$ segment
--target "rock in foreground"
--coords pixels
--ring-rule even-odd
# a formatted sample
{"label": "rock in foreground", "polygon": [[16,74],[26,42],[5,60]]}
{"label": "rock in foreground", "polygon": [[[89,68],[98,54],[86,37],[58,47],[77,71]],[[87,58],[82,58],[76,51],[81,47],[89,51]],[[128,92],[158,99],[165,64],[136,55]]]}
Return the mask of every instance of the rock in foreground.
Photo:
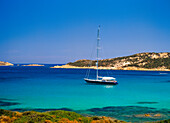
{"label": "rock in foreground", "polygon": [[40,112],[31,111],[21,112],[11,111],[0,109],[0,123],[124,123],[124,121],[122,121],[107,117],[96,117],[98,116],[92,117],[85,117],[77,113],[68,111],[64,111],[60,110],[44,112],[40,113]]}

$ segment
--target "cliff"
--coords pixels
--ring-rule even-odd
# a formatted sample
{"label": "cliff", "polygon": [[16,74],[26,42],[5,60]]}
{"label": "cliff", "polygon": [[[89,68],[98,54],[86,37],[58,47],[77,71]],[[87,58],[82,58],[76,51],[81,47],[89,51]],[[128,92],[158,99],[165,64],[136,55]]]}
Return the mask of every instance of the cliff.
{"label": "cliff", "polygon": [[12,63],[0,61],[0,66],[13,66],[13,64]]}
{"label": "cliff", "polygon": [[[114,69],[131,70],[145,70],[149,69],[154,70],[170,70],[170,52],[158,53],[151,52],[148,52],[144,53],[140,53],[128,56],[106,59],[99,60],[99,68],[107,68]],[[75,62],[71,62],[67,64],[67,65],[75,67],[83,67],[85,68],[89,66],[94,67],[95,67],[96,60],[88,60],[84,59],[82,60],[78,60]]]}

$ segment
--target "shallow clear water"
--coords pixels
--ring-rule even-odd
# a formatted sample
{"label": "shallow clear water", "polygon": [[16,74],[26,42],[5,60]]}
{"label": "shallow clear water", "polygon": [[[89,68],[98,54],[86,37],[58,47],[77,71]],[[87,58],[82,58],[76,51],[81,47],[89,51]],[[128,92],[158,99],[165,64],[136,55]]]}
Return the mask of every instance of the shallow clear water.
{"label": "shallow clear water", "polygon": [[[150,71],[132,71],[110,70],[103,70],[99,73],[106,76],[109,72],[109,75],[116,77],[119,84],[115,86],[105,85],[87,84],[83,79],[85,76],[87,70],[83,69],[53,69],[48,67],[51,65],[47,65],[43,67],[20,67],[15,66],[11,67],[0,67],[0,109],[21,110],[50,110],[54,109],[67,108],[66,110],[73,110],[82,113],[96,115],[104,115],[113,116],[119,119],[130,121],[129,119],[120,115],[122,114],[124,115],[146,113],[152,113],[153,110],[166,116],[161,119],[170,118],[170,72]],[[95,75],[95,70],[91,70],[92,77],[96,76]],[[130,117],[131,121],[134,118]],[[107,107],[107,111],[105,108],[102,107]]]}

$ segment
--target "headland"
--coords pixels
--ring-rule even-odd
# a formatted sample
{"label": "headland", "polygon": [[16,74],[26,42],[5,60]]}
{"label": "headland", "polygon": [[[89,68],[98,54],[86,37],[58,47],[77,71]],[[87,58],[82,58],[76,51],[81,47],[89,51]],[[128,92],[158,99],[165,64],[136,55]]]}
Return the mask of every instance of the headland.
{"label": "headland", "polygon": [[[170,71],[170,54],[169,52],[157,53],[152,52],[149,52],[145,53],[140,53],[128,56],[113,58],[107,59],[103,59],[99,60],[99,69],[108,70],[133,70],[150,71]],[[96,64],[96,60],[92,60],[82,59],[83,60],[78,60],[74,62],[70,62],[65,65],[59,66],[55,66],[50,68],[67,68],[90,69],[96,69],[95,62]]]}
{"label": "headland", "polygon": [[0,66],[13,66],[13,64],[8,62],[0,61]]}

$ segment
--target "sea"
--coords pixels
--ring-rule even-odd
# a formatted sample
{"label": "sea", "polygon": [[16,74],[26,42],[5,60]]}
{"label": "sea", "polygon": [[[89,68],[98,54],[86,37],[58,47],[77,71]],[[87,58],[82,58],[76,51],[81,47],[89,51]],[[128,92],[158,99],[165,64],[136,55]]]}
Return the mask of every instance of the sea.
{"label": "sea", "polygon": [[[112,76],[116,78],[119,84],[115,85],[109,85],[89,84],[84,81],[84,78],[88,70],[86,69],[73,69],[51,68],[55,64],[45,64],[45,66],[24,66],[20,65],[8,66],[0,66],[0,109],[3,109],[17,111],[28,111],[33,110],[42,112],[52,110],[60,110],[73,111],[81,114],[87,116],[104,116],[113,117],[117,119],[126,121],[131,122],[136,122],[155,121],[159,120],[170,119],[170,72],[166,71],[141,71],[107,70],[100,70],[99,73],[100,76]],[[91,68],[89,77],[94,78],[96,75],[96,71]]]}

